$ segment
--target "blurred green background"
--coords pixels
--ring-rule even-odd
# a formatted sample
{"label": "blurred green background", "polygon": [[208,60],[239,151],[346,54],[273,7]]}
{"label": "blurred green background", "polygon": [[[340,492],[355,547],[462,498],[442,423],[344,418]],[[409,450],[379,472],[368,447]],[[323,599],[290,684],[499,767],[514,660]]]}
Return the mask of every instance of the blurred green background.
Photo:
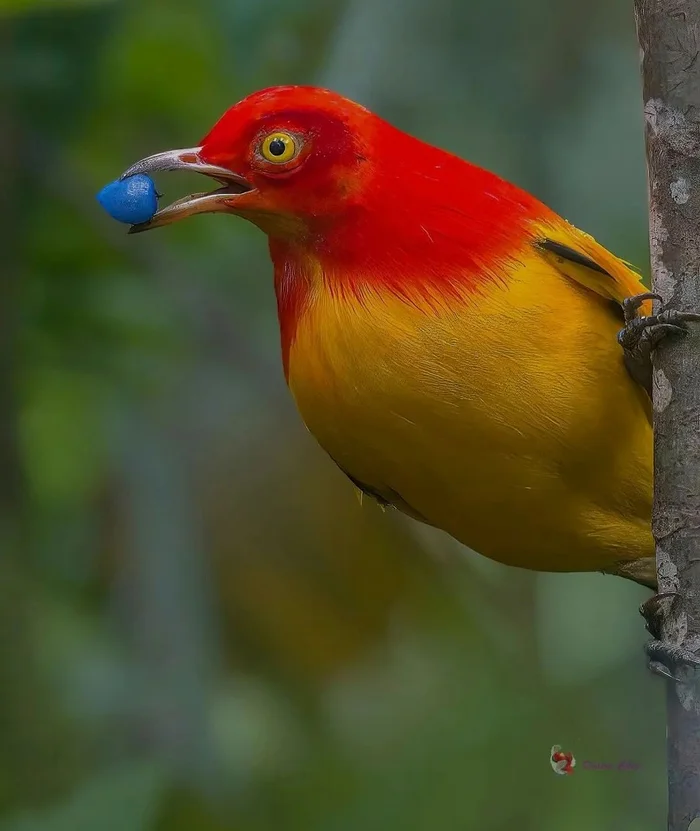
{"label": "blurred green background", "polygon": [[[634,19],[629,0],[224,0],[142,0],[138,2],[0,1],[0,236],[0,831],[384,831],[656,829],[665,826],[664,686],[645,671],[641,647],[646,634],[636,608],[646,593],[625,581],[599,575],[537,575],[491,564],[429,529],[356,499],[351,486],[303,429],[283,384],[267,241],[251,226],[228,217],[208,216],[134,238],[100,211],[93,194],[135,160],[158,150],[195,144],[227,107],[256,88],[279,83],[320,83],[352,96],[402,127],[513,179],[645,271],[647,260],[645,173]],[[547,759],[553,743],[573,752],[579,763],[572,777],[554,776]],[[168,201],[202,184],[183,175],[161,181]],[[587,770],[583,762],[635,763],[636,771]]]}

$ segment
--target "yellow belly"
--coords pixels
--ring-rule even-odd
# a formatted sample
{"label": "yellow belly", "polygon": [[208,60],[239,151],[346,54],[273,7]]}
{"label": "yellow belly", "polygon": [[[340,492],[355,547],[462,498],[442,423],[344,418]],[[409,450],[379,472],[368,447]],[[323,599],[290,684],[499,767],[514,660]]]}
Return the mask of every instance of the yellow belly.
{"label": "yellow belly", "polygon": [[447,532],[479,553],[504,563],[539,570],[566,571],[603,570],[618,561],[654,556],[650,524],[652,484],[652,436],[643,393],[628,378],[615,337],[619,325],[605,301],[571,282],[546,265],[532,262],[514,272],[506,285],[489,284],[482,292],[456,301],[412,304],[382,291],[367,291],[361,302],[344,300],[321,288],[300,321],[289,358],[289,384],[304,421],[324,449],[352,477],[385,495],[406,511]]}

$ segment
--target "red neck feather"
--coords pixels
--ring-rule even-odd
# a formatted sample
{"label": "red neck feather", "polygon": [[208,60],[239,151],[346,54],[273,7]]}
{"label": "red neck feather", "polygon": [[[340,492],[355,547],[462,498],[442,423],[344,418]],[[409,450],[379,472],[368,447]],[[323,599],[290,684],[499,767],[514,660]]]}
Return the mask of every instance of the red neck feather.
{"label": "red neck feather", "polygon": [[358,295],[368,285],[410,298],[418,293],[463,294],[476,289],[485,280],[499,279],[499,263],[513,254],[527,237],[527,227],[534,218],[545,218],[551,212],[532,196],[492,174],[382,123],[374,138],[372,160],[368,160],[362,181],[334,220],[320,224],[304,241],[269,240],[274,269],[285,368],[287,372],[288,353],[299,317],[307,302],[315,262],[321,267],[328,289],[346,296]]}

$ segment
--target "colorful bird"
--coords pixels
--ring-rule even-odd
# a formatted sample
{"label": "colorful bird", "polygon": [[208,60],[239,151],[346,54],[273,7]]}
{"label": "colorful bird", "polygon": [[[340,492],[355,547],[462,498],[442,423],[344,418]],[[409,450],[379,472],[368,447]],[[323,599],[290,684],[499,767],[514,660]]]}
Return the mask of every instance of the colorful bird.
{"label": "colorful bird", "polygon": [[230,108],[196,147],[156,154],[132,166],[123,177],[179,169],[202,172],[222,184],[216,191],[182,198],[130,232],[149,230],[198,213],[223,212],[246,218],[267,233],[274,272],[285,377],[304,422],[326,452],[360,491],[450,535],[483,555],[506,564],[543,571],[603,571],[657,587],[651,528],[652,468],[649,350],[659,337],[698,317],[666,312],[651,316],[651,299],[637,274],[624,262],[526,192],[484,170],[402,132],[358,104],[321,88],[286,86],[257,92]]}

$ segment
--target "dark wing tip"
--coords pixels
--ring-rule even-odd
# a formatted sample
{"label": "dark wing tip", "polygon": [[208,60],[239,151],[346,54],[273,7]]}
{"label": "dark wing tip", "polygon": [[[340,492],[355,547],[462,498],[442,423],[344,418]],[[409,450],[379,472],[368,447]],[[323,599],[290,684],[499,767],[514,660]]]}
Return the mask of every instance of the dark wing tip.
{"label": "dark wing tip", "polygon": [[539,248],[578,265],[583,266],[612,278],[612,275],[593,260],[570,247],[566,245],[547,238],[545,238],[536,243]]}

